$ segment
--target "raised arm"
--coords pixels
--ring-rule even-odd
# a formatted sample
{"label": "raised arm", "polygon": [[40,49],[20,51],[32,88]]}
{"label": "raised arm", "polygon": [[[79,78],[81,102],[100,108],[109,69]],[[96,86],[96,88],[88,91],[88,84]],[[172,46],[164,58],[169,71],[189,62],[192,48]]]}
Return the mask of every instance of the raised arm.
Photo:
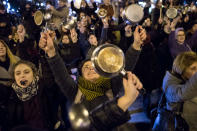
{"label": "raised arm", "polygon": [[134,41],[132,45],[131,43],[131,45],[125,54],[125,61],[126,59],[125,68],[126,70],[131,71],[133,70],[136,64],[139,57],[141,51],[141,47],[143,44],[143,43],[147,36],[146,33],[145,28],[144,30],[141,26],[137,26],[134,33]]}
{"label": "raised arm", "polygon": [[117,99],[115,99],[111,101],[109,101],[99,106],[90,113],[90,118],[91,122],[96,129],[99,130],[110,130],[124,123],[130,119],[130,116],[128,112],[127,111],[128,107],[133,103],[139,94],[140,93],[136,90],[142,88],[142,85],[138,78],[133,74],[131,72],[127,72],[128,76],[128,79],[123,79],[124,91],[125,92],[123,96]]}
{"label": "raised arm", "polygon": [[52,72],[56,82],[59,86],[61,90],[67,98],[68,99],[72,102],[73,102],[77,93],[78,88],[76,83],[74,81],[70,76],[64,63],[62,59],[56,51],[54,45],[54,44],[48,32],[46,33],[42,33],[41,36],[39,43],[39,47],[43,50],[44,50],[48,57],[47,59]]}
{"label": "raised arm", "polygon": [[63,18],[66,16],[66,18],[69,14],[69,8],[68,7],[64,7],[61,11],[56,10],[53,6],[51,6],[51,10],[53,14],[53,15]]}

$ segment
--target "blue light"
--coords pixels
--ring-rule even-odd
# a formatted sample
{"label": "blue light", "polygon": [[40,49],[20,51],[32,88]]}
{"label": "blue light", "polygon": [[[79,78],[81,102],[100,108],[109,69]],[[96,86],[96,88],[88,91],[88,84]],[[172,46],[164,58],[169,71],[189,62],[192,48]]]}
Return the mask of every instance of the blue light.
{"label": "blue light", "polygon": [[15,10],[13,9],[10,10],[13,12],[15,12]]}
{"label": "blue light", "polygon": [[42,6],[44,6],[44,3],[39,4]]}

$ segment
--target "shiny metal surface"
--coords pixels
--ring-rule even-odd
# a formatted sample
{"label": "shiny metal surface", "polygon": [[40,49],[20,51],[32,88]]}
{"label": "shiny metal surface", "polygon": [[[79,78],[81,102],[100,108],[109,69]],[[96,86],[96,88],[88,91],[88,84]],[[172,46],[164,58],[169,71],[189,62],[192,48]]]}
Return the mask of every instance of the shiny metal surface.
{"label": "shiny metal surface", "polygon": [[42,12],[38,10],[38,11],[35,12],[34,16],[34,20],[35,24],[39,26],[40,25],[42,24],[43,18],[44,17]]}
{"label": "shiny metal surface", "polygon": [[116,48],[112,47],[107,47],[103,49],[99,52],[98,57],[98,64],[101,69],[103,69],[104,72],[112,73],[116,73],[117,72],[122,68],[124,64],[123,65],[124,60],[122,59],[124,59],[122,55],[122,52]]}
{"label": "shiny metal surface", "polygon": [[130,5],[124,9],[123,14],[124,18],[128,25],[129,24],[135,24],[139,22],[143,19],[144,15],[144,11],[143,7],[139,6],[141,5],[135,4],[131,4],[133,5]]}
{"label": "shiny metal surface", "polygon": [[169,8],[168,10],[167,8],[166,15],[167,17],[171,19],[174,19],[177,15],[178,13],[176,8]]}
{"label": "shiny metal surface", "polygon": [[107,77],[113,77],[119,75],[120,73],[123,69],[125,65],[125,61],[124,54],[120,48],[112,44],[104,44],[99,46],[93,51],[92,55],[91,60],[93,64],[95,71],[102,76]]}
{"label": "shiny metal surface", "polygon": [[98,11],[97,15],[101,18],[105,18],[107,15],[107,10],[103,8],[100,8]]}
{"label": "shiny metal surface", "polygon": [[76,26],[77,22],[77,18],[73,16],[70,16],[65,23],[63,23],[62,27],[65,29],[69,30]]}
{"label": "shiny metal surface", "polygon": [[40,25],[42,24],[44,20],[47,21],[49,21],[52,17],[52,15],[50,11],[48,10],[44,13],[41,11],[39,10],[35,12],[34,16],[34,20],[35,24],[39,26]]}
{"label": "shiny metal surface", "polygon": [[71,123],[73,129],[76,130],[86,130],[86,129],[88,130],[90,125],[89,114],[87,110],[84,105],[80,104],[74,104],[74,106],[73,104],[69,110],[69,119]]}

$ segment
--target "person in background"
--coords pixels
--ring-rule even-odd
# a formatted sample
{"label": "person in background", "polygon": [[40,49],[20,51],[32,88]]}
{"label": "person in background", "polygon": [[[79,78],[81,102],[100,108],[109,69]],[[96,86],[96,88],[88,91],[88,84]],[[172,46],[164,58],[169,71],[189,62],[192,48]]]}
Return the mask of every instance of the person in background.
{"label": "person in background", "polygon": [[18,39],[16,44],[17,48],[16,55],[22,59],[25,60],[33,62],[37,67],[38,65],[38,60],[39,62],[38,56],[39,58],[38,53],[38,51],[36,47],[36,42],[34,38],[33,38],[29,36],[31,35],[27,34],[26,29],[23,24],[19,24],[17,27],[17,31]]}
{"label": "person in background", "polygon": [[[166,103],[165,107],[166,109],[171,111],[182,116],[186,121],[189,126],[189,131],[196,131],[197,129],[196,121],[197,121],[197,70],[197,55],[195,52],[189,51],[190,52],[185,52],[181,53],[174,59],[173,66],[171,71],[167,71],[165,76],[163,80],[162,90],[165,91]],[[167,127],[161,127],[160,130],[165,130],[169,129],[168,125],[165,126]],[[160,124],[160,120],[162,120],[162,118],[158,118],[160,119],[155,119],[157,120],[157,124]]]}
{"label": "person in background", "polygon": [[0,4],[0,38],[4,40],[8,41],[8,36],[11,35],[11,18],[9,14],[7,13],[5,8],[3,4]]}
{"label": "person in background", "polygon": [[181,17],[179,15],[178,17],[174,19],[170,26],[171,30],[171,32],[169,36],[168,43],[168,44],[170,51],[172,57],[174,58],[180,53],[186,51],[192,51],[192,47],[193,48],[197,46],[195,39],[196,41],[197,35],[197,31],[195,31],[195,33],[191,36],[189,40],[186,40],[186,37],[184,28],[180,27],[176,28],[176,25],[178,21]]}
{"label": "person in background", "polygon": [[54,28],[54,29],[58,29],[60,32],[61,28],[60,30],[61,25],[67,18],[69,14],[69,8],[67,6],[67,0],[59,0],[58,2],[58,6],[57,10],[54,6],[51,5],[49,8],[52,14],[52,18],[51,18],[50,22]]}
{"label": "person in background", "polygon": [[[47,54],[49,58],[48,57],[48,62],[52,71],[56,81],[59,86],[64,94],[71,103],[83,103],[87,109],[88,111],[92,111],[94,109],[99,105],[109,100],[111,95],[112,97],[116,97],[122,87],[121,82],[121,78],[122,77],[118,76],[112,79],[103,77],[96,73],[94,69],[90,60],[91,59],[87,59],[82,62],[79,68],[81,76],[79,78],[77,84],[75,83],[68,73],[68,71],[64,63],[59,55],[55,50],[52,40],[48,34],[43,34],[42,36],[39,44],[41,49],[43,49]],[[128,60],[126,63],[126,69],[128,70],[132,70],[135,65],[136,62],[141,49],[140,47],[143,42],[146,38],[146,34],[144,29],[140,26],[138,26],[135,31],[135,40],[133,44],[134,45],[131,45],[126,54],[126,59]],[[142,29],[142,33],[139,33],[139,29]]]}
{"label": "person in background", "polygon": [[7,103],[7,99],[9,96],[9,95],[11,88],[10,89],[12,82],[11,71],[14,64],[18,61],[20,60],[17,56],[13,55],[6,43],[2,40],[0,38],[0,131],[2,128],[2,130],[6,129],[6,122],[5,120],[6,116],[6,112],[7,108],[6,107]]}
{"label": "person in background", "polygon": [[[36,128],[44,130],[55,130],[59,128],[60,124],[56,124],[58,123],[57,111],[54,111],[54,108],[57,108],[55,103],[57,103],[58,95],[58,89],[54,89],[54,83],[53,78],[50,77],[49,72],[42,72],[42,76],[40,76],[39,72],[34,64],[28,61],[20,60],[13,66],[11,74],[13,80],[8,97],[6,99],[5,97],[6,103],[6,113],[7,117],[4,117],[5,125],[5,129],[9,130],[13,129],[13,130],[19,126],[28,126],[32,128]],[[42,64],[45,64],[47,62],[42,61]],[[43,65],[45,69],[46,67],[47,69],[47,65]]]}

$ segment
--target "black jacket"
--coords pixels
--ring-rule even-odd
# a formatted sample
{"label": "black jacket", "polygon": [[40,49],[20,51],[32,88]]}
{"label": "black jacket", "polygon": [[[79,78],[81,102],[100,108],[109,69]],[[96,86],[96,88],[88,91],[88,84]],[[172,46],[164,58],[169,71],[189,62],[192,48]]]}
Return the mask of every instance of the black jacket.
{"label": "black jacket", "polygon": [[[2,116],[4,117],[0,116],[0,127],[2,124],[2,131],[8,131],[15,127],[19,126],[20,125],[34,125],[34,127],[43,129],[52,130],[53,130],[54,126],[58,120],[57,116],[57,112],[58,106],[57,106],[59,90],[56,85],[52,77],[49,77],[53,75],[48,74],[49,72],[47,73],[43,73],[43,77],[39,79],[38,86],[39,86],[37,95],[33,96],[30,100],[24,102],[18,99],[18,98],[14,90],[10,87],[5,88],[1,87],[0,98],[0,115],[4,115]],[[44,67],[46,68],[46,64]]]}
{"label": "black jacket", "polygon": [[[70,76],[68,73],[68,72],[63,61],[59,55],[58,53],[52,58],[48,58],[48,62],[51,69],[55,78],[56,83],[58,84],[61,90],[67,98],[67,99],[73,103],[77,94],[78,88],[78,86]],[[126,70],[130,70],[129,71],[133,70],[134,67],[139,56],[140,52],[133,49],[131,45],[126,54]],[[105,95],[95,98],[94,100],[86,102],[87,101],[82,101],[85,102],[86,107],[89,111],[90,112],[97,107],[102,104],[109,100],[108,99]],[[112,91],[114,96],[116,96],[122,88],[122,80],[120,76],[118,76],[111,79],[111,85]],[[104,127],[111,127],[107,125],[104,120],[102,121],[101,119],[100,123],[102,123]],[[103,113],[102,111],[103,114],[107,113],[107,110],[103,109],[102,108]],[[106,118],[110,120],[108,122],[110,123],[111,120],[112,124],[114,120],[108,118]],[[113,118],[113,116],[110,117]],[[114,118],[116,118],[115,115]]]}

